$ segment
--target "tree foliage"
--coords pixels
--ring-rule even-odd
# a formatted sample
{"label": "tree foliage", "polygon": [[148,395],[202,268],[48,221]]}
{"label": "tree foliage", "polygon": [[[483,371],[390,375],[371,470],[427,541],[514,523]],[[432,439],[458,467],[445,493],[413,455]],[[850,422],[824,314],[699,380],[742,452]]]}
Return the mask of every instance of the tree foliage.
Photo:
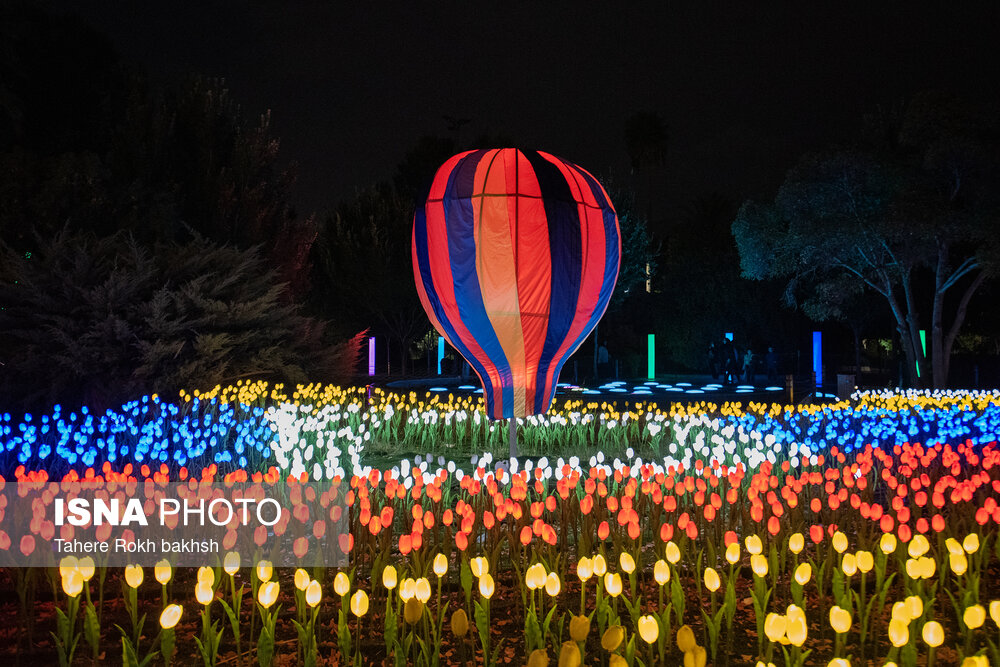
{"label": "tree foliage", "polygon": [[360,191],[350,200],[342,204],[320,224],[320,234],[314,249],[314,307],[317,311],[355,330],[368,327],[373,334],[385,336],[393,341],[404,373],[409,360],[411,344],[431,327],[416,294],[410,252],[414,201],[399,195],[394,187],[384,184]]}
{"label": "tree foliage", "polygon": [[3,270],[0,286],[0,337],[4,344],[1,394],[4,404],[29,406],[40,401],[85,402],[93,407],[106,406],[149,392],[171,394],[182,388],[205,387],[248,379],[294,382],[349,376],[357,359],[358,344],[327,345],[321,323],[303,316],[283,295],[285,288],[256,252],[221,246],[200,238],[186,244],[141,245],[127,232],[101,237],[63,229],[51,239],[37,239],[38,250],[27,256],[5,245],[0,252]]}
{"label": "tree foliage", "polygon": [[279,142],[271,133],[269,112],[250,118],[233,99],[224,81],[194,76],[163,87],[152,87],[145,76],[121,62],[106,40],[72,19],[54,18],[26,4],[16,3],[0,11],[1,37],[7,38],[0,53],[0,167],[6,176],[0,184],[0,240],[28,252],[36,233],[51,237],[65,226],[106,236],[127,228],[140,243],[187,242],[196,234],[216,242],[246,249],[257,246],[290,287],[289,296],[302,296],[307,288],[309,247],[317,235],[313,218],[300,216],[289,201],[295,171],[278,165]]}
{"label": "tree foliage", "polygon": [[653,323],[665,355],[680,369],[704,371],[706,367],[706,351],[710,342],[718,343],[726,332],[732,332],[741,346],[750,346],[758,353],[771,344],[782,354],[794,346],[794,328],[789,315],[760,305],[770,300],[777,301],[781,287],[770,281],[756,285],[740,277],[739,258],[733,238],[727,232],[736,208],[735,203],[720,194],[699,197],[683,209],[677,221],[669,229],[652,298],[641,314],[647,318],[653,313]]}
{"label": "tree foliage", "polygon": [[[739,248],[743,274],[750,278],[782,278],[787,280],[785,298],[819,319],[837,317],[854,294],[878,295],[892,314],[915,384],[922,385],[930,374],[934,387],[946,386],[952,349],[966,317],[969,302],[983,283],[997,273],[997,239],[1000,226],[996,197],[997,137],[995,121],[950,96],[927,94],[916,97],[898,117],[892,130],[876,133],[893,141],[807,155],[788,173],[772,204],[744,203],[731,227]],[[931,348],[926,356],[920,343],[920,329],[930,329]]]}

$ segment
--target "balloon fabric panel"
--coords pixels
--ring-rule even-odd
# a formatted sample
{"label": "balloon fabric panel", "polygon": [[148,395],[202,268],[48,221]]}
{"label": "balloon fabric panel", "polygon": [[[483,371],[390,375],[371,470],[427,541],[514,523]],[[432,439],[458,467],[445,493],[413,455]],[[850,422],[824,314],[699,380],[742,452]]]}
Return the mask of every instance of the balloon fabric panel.
{"label": "balloon fabric panel", "polygon": [[606,308],[618,274],[620,241],[616,215],[603,189],[588,172],[549,154],[511,149],[469,151],[451,158],[438,170],[426,200],[419,205],[414,218],[413,261],[418,293],[433,325],[468,360],[483,382],[487,413],[492,418],[545,413],[551,402],[561,367],[592,330]]}

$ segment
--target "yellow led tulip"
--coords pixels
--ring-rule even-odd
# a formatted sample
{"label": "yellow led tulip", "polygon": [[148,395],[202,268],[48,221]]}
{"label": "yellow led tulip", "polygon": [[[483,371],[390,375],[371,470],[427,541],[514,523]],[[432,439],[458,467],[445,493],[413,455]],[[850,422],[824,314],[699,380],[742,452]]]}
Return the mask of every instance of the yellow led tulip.
{"label": "yellow led tulip", "polygon": [[172,569],[170,563],[165,559],[158,562],[154,567],[154,577],[161,585],[165,585],[170,581],[172,574]]}
{"label": "yellow led tulip", "polygon": [[581,663],[581,655],[577,643],[572,641],[567,641],[562,644],[560,651],[558,663],[558,667],[579,667]]}
{"label": "yellow led tulip", "polygon": [[894,534],[890,533],[884,533],[880,539],[879,547],[882,552],[887,555],[894,553],[897,547],[897,540]]}
{"label": "yellow led tulip", "polygon": [[334,590],[336,594],[342,597],[346,596],[350,590],[350,581],[347,575],[341,571],[336,574],[334,581]]}
{"label": "yellow led tulip", "polygon": [[616,597],[622,593],[622,580],[620,574],[616,573],[607,573],[604,577],[604,582],[605,588],[609,595]]}
{"label": "yellow led tulip", "polygon": [[683,663],[684,667],[705,667],[707,662],[707,653],[705,648],[700,646],[695,646],[692,650],[685,653]]}
{"label": "yellow led tulip", "polygon": [[383,569],[382,578],[383,586],[388,590],[392,590],[397,586],[398,580],[397,572],[394,566],[389,565]]}
{"label": "yellow led tulip", "polygon": [[648,644],[656,643],[659,633],[659,625],[656,619],[651,615],[643,615],[638,620],[638,631],[641,638]]}
{"label": "yellow led tulip", "polygon": [[623,626],[617,625],[613,625],[606,630],[602,636],[601,640],[601,644],[604,649],[610,652],[615,651],[622,644],[625,635]]}
{"label": "yellow led tulip", "polygon": [[489,561],[484,557],[480,556],[473,558],[470,562],[470,567],[472,574],[478,578],[481,577],[489,572]]}
{"label": "yellow led tulip", "polygon": [[89,556],[84,557],[79,559],[78,565],[78,569],[83,580],[85,582],[89,581],[94,575],[96,570],[93,558]]}
{"label": "yellow led tulip", "polygon": [[901,647],[905,645],[909,642],[909,631],[908,622],[895,617],[890,620],[888,628],[888,635],[891,642],[894,647]]}
{"label": "yellow led tulip", "polygon": [[971,656],[964,658],[960,666],[961,667],[989,667],[989,661],[987,657],[983,655]]}
{"label": "yellow led tulip", "polygon": [[426,604],[429,600],[431,596],[431,588],[429,580],[425,577],[420,577],[415,581],[414,588],[414,595],[420,602]]}
{"label": "yellow led tulip", "polygon": [[369,599],[367,593],[362,590],[358,590],[351,596],[350,603],[350,610],[355,616],[360,618],[367,613],[369,606]]}
{"label": "yellow led tulip", "polygon": [[468,631],[468,617],[466,611],[463,609],[458,609],[451,615],[450,624],[453,634],[457,637],[464,637]]}
{"label": "yellow led tulip", "polygon": [[832,547],[839,553],[843,553],[848,547],[848,540],[847,535],[840,531],[836,531],[832,538]]}
{"label": "yellow led tulip", "polygon": [[230,576],[234,575],[239,569],[241,565],[241,558],[239,553],[235,551],[229,551],[224,558],[223,570]]}
{"label": "yellow led tulip", "polygon": [[310,607],[315,608],[321,600],[322,596],[322,589],[320,583],[315,580],[310,581],[305,590],[305,598],[306,602]]}
{"label": "yellow led tulip", "polygon": [[994,600],[989,603],[989,612],[991,617],[996,625],[1000,628],[1000,600]]}
{"label": "yellow led tulip", "polygon": [[779,641],[785,635],[787,627],[787,618],[783,615],[772,612],[767,614],[764,625],[764,632],[768,639],[773,642]]}
{"label": "yellow led tulip", "polygon": [[841,634],[849,632],[852,622],[851,613],[839,606],[835,605],[830,609],[829,616],[830,625],[836,632]]}
{"label": "yellow led tulip", "polygon": [[554,572],[550,572],[547,577],[545,583],[545,591],[550,597],[554,597],[558,595],[561,589],[561,583],[558,575]]}
{"label": "yellow led tulip", "polygon": [[658,585],[662,586],[669,582],[670,578],[670,569],[668,563],[660,558],[654,565],[653,571],[654,579]]}
{"label": "yellow led tulip", "polygon": [[924,606],[922,598],[916,595],[910,595],[903,601],[910,621],[911,620],[918,618],[923,614]]}
{"label": "yellow led tulip", "polygon": [[265,609],[269,608],[276,602],[279,591],[279,584],[275,581],[269,581],[262,583],[258,589],[258,603]]}
{"label": "yellow led tulip", "polygon": [[736,564],[740,559],[740,548],[738,542],[732,542],[726,549],[725,557],[727,561],[731,564]]}
{"label": "yellow led tulip", "polygon": [[676,642],[678,649],[685,653],[693,649],[697,645],[693,631],[690,626],[685,624],[679,628],[676,634]]}
{"label": "yellow led tulip", "polygon": [[805,544],[804,535],[800,532],[796,532],[789,537],[788,545],[789,551],[795,554],[799,554],[803,549]]}
{"label": "yellow led tulip", "polygon": [[811,564],[807,562],[803,562],[798,565],[794,573],[794,580],[801,586],[805,586],[810,581],[812,573],[812,568]]}
{"label": "yellow led tulip", "polygon": [[273,567],[271,562],[267,560],[260,560],[256,566],[256,572],[258,580],[262,582],[266,582],[270,580],[273,575]]}
{"label": "yellow led tulip", "polygon": [[932,558],[924,556],[917,559],[917,567],[921,577],[927,579],[933,577],[936,571],[936,561]]}
{"label": "yellow led tulip", "polygon": [[978,534],[974,533],[969,533],[964,539],[962,545],[964,551],[970,555],[978,551],[980,544],[980,539]]}
{"label": "yellow led tulip", "polygon": [[751,568],[754,574],[759,577],[763,577],[767,575],[768,571],[768,563],[766,558],[760,554],[753,554],[751,557]]}
{"label": "yellow led tulip", "polygon": [[943,642],[944,638],[944,630],[940,623],[936,621],[929,621],[924,624],[922,630],[922,637],[925,643],[932,647],[940,646]]}
{"label": "yellow led tulip", "polygon": [[721,581],[718,572],[713,568],[709,567],[705,569],[704,576],[704,583],[706,588],[713,593],[718,590],[721,585]]}
{"label": "yellow led tulip", "polygon": [[681,554],[678,546],[672,541],[668,541],[665,548],[665,556],[667,561],[671,564],[676,564],[681,559]]}
{"label": "yellow led tulip", "polygon": [[415,596],[416,583],[414,579],[410,578],[405,578],[400,586],[399,593],[400,598],[404,603],[410,599],[414,598]]}
{"label": "yellow led tulip", "polygon": [[964,550],[961,544],[954,537],[950,537],[945,540],[945,545],[950,554],[965,554]]}
{"label": "yellow led tulip", "polygon": [[843,554],[841,566],[843,571],[846,576],[850,577],[857,573],[858,568],[855,555],[850,553]]}
{"label": "yellow led tulip", "polygon": [[963,614],[963,621],[966,626],[971,629],[976,629],[980,627],[984,624],[986,616],[986,610],[980,603],[966,608]]}
{"label": "yellow led tulip", "polygon": [[525,573],[525,582],[529,590],[537,590],[545,586],[546,573],[543,565],[537,563],[528,567]]}
{"label": "yellow led tulip", "polygon": [[585,641],[589,635],[590,625],[590,620],[588,616],[583,615],[574,616],[570,619],[569,630],[570,636],[572,640],[578,642]]}
{"label": "yellow led tulip", "polygon": [[205,582],[199,582],[195,588],[195,596],[197,601],[204,606],[208,606],[215,598],[214,592],[210,584],[206,584]]}
{"label": "yellow led tulip", "polygon": [[142,584],[144,577],[143,567],[136,565],[135,565],[125,567],[124,574],[125,580],[128,586],[132,588],[137,588]]}
{"label": "yellow led tulip", "polygon": [[309,584],[311,579],[308,573],[305,569],[297,568],[294,574],[294,585],[297,590],[304,591]]}
{"label": "yellow led tulip", "polygon": [[549,659],[546,649],[535,649],[529,656],[527,663],[527,667],[548,667]]}
{"label": "yellow led tulip", "polygon": [[604,576],[607,571],[607,562],[602,554],[596,554],[593,559],[593,574],[597,576]]}
{"label": "yellow led tulip", "polygon": [[949,555],[949,564],[952,570],[955,574],[961,576],[968,570],[968,559],[964,553],[954,554],[955,553]]}
{"label": "yellow led tulip", "polygon": [[79,561],[75,556],[67,555],[60,560],[59,569],[60,575],[63,576],[70,571],[79,569]]}
{"label": "yellow led tulip", "polygon": [[423,613],[424,605],[420,601],[415,598],[409,598],[404,605],[404,619],[408,624],[413,625],[419,621]]}
{"label": "yellow led tulip", "polygon": [[438,553],[433,560],[433,571],[436,576],[442,577],[447,573],[448,565],[447,557],[442,553]]}
{"label": "yellow led tulip", "polygon": [[589,558],[583,557],[578,560],[576,572],[577,571],[578,578],[583,582],[587,581],[593,574],[593,561]]}
{"label": "yellow led tulip", "polygon": [[873,569],[874,565],[874,556],[870,551],[860,550],[855,555],[857,569],[863,573],[867,573]]}
{"label": "yellow led tulip", "polygon": [[61,578],[63,591],[68,597],[75,597],[79,596],[83,589],[84,581],[78,569],[72,570],[66,570]]}
{"label": "yellow led tulip", "polygon": [[908,553],[911,558],[918,558],[926,554],[930,547],[928,539],[922,534],[918,533],[911,538],[908,547]]}
{"label": "yellow led tulip", "polygon": [[215,574],[213,568],[203,566],[198,569],[196,579],[198,583],[211,587],[215,584]]}
{"label": "yellow led tulip", "polygon": [[754,534],[748,536],[745,541],[746,550],[752,555],[758,555],[762,553],[763,547],[761,538]]}
{"label": "yellow led tulip", "polygon": [[623,551],[620,555],[619,562],[620,560],[620,569],[626,574],[630,574],[635,571],[636,565],[632,555]]}
{"label": "yellow led tulip", "polygon": [[844,658],[834,658],[828,663],[828,667],[851,667],[850,661]]}
{"label": "yellow led tulip", "polygon": [[609,655],[609,667],[628,667],[628,664],[624,657],[616,653],[612,653],[614,654]]}
{"label": "yellow led tulip", "polygon": [[484,574],[479,581],[479,589],[481,596],[487,599],[491,598],[495,590],[495,584],[491,574]]}
{"label": "yellow led tulip", "polygon": [[796,605],[792,604],[786,608],[787,625],[785,633],[790,643],[796,646],[802,646],[807,638],[808,633],[807,622],[804,610]]}
{"label": "yellow led tulip", "polygon": [[183,610],[179,604],[170,604],[162,610],[159,621],[161,628],[166,629],[174,628],[180,620]]}

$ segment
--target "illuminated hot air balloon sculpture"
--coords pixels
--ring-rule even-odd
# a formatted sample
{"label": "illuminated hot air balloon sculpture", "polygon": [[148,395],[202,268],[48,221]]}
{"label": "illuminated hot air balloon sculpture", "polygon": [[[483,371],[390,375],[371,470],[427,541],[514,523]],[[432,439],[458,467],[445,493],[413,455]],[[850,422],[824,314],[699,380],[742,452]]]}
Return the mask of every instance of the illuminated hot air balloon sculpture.
{"label": "illuminated hot air balloon sculpture", "polygon": [[590,173],[571,163],[546,153],[511,149],[473,150],[453,156],[437,171],[425,201],[418,202],[413,228],[412,255],[418,295],[434,327],[468,362],[482,380],[487,414],[493,419],[521,417],[548,411],[562,366],[596,326],[608,304],[618,276],[620,257],[620,236],[617,215],[604,189]]}

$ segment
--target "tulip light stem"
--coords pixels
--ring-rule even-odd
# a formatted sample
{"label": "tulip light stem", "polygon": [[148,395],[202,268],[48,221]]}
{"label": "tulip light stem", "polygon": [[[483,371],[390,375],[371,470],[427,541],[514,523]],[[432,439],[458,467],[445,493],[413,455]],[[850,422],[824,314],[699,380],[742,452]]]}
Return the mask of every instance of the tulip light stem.
{"label": "tulip light stem", "polygon": [[356,632],[354,644],[355,652],[352,664],[360,664],[360,647],[362,636],[362,630],[361,626],[362,620],[362,616],[357,616],[356,627]]}
{"label": "tulip light stem", "polygon": [[[243,663],[243,657],[241,647],[241,638],[239,618],[242,600],[242,597],[237,595],[235,587],[235,579],[233,574],[228,574],[230,594],[232,605],[230,609],[234,612],[235,623],[231,623],[234,634],[236,653],[236,659],[238,667],[242,667]],[[241,584],[241,594],[243,589]]]}
{"label": "tulip light stem", "polygon": [[866,643],[869,618],[866,602],[866,572],[861,571],[861,579],[859,605],[859,613],[861,616],[861,621],[859,629],[859,662],[865,665],[865,643]]}

